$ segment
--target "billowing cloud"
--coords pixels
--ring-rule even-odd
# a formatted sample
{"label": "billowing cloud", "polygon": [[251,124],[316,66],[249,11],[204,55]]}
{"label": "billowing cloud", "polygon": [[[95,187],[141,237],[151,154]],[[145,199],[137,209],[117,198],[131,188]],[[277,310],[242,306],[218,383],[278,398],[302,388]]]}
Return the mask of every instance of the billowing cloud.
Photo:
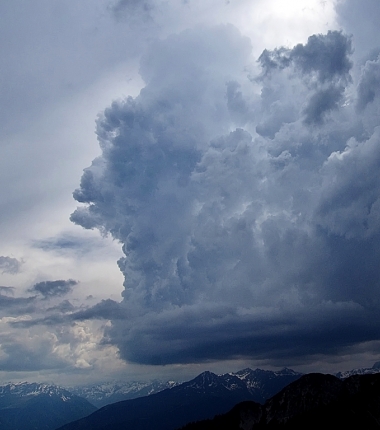
{"label": "billowing cloud", "polygon": [[[302,107],[301,111],[304,115],[304,121],[309,125],[317,125],[322,123],[328,113],[339,108],[343,101],[346,87],[351,80],[350,72],[352,65],[350,58],[352,51],[351,40],[340,32],[330,31],[325,35],[314,35],[309,37],[306,45],[299,44],[292,49],[279,48],[272,51],[264,50],[259,59],[263,72],[263,100],[268,99],[271,115],[265,118],[265,125],[259,124],[256,131],[264,136],[273,137],[284,122],[293,122],[299,113],[295,113],[296,105],[290,106],[291,94],[287,93],[288,99],[288,105],[281,109],[280,99],[273,100],[273,85],[279,84],[274,75],[289,73],[296,75],[300,80],[298,86],[304,90]],[[300,99],[293,94],[293,100],[298,104]],[[293,86],[297,80],[293,78]],[[285,91],[289,90],[288,85]]]}
{"label": "billowing cloud", "polygon": [[31,292],[38,293],[42,295],[44,298],[48,298],[52,297],[65,295],[72,291],[72,287],[78,284],[78,282],[74,280],[71,279],[67,280],[44,281],[36,283],[33,287],[28,290]]}
{"label": "billowing cloud", "polygon": [[236,358],[263,358],[288,364],[302,356],[306,360],[316,354],[333,354],[358,343],[380,339],[379,294],[380,183],[377,174],[380,166],[379,101],[377,59],[369,58],[355,79],[351,37],[337,31],[311,36],[305,44],[263,52],[259,60],[262,72],[252,77],[250,43],[232,25],[213,28],[199,27],[154,43],[141,62],[141,75],[146,84],[139,96],[113,102],[97,120],[97,133],[102,153],[84,172],[80,186],[74,193],[75,199],[82,204],[71,216],[72,221],[88,229],[95,228],[121,242],[124,255],[118,263],[125,278],[122,304],[106,302],[84,313],[83,318],[92,318],[97,314],[109,317],[113,324],[106,332],[105,341],[118,346],[122,359],[148,364],[184,363]]}
{"label": "billowing cloud", "polygon": [[[113,347],[99,346],[102,330],[99,324],[95,325],[90,322],[82,323],[70,320],[70,324],[64,324],[68,320],[61,319],[61,323],[58,327],[51,326],[21,325],[31,319],[23,315],[15,318],[11,317],[0,318],[1,333],[0,337],[1,345],[0,363],[2,371],[13,372],[31,372],[40,371],[45,372],[50,369],[56,372],[62,372],[68,378],[68,371],[73,372],[88,370],[101,365],[103,360],[110,360],[115,362]],[[102,357],[105,351],[109,351],[106,357]]]}
{"label": "billowing cloud", "polygon": [[298,44],[292,49],[279,48],[272,51],[264,50],[259,59],[261,65],[265,74],[270,73],[271,68],[284,69],[292,64],[304,74],[311,75],[315,75],[317,81],[323,83],[327,81],[330,83],[333,80],[349,79],[349,74],[352,64],[348,56],[352,53],[351,42],[349,38],[340,32],[334,31],[330,31],[325,35],[313,35],[308,38],[307,44]]}
{"label": "billowing cloud", "polygon": [[15,274],[19,272],[21,268],[21,262],[15,258],[14,258],[7,256],[0,256],[0,269],[2,273],[6,273]]}
{"label": "billowing cloud", "polygon": [[379,95],[380,79],[380,60],[378,55],[374,60],[368,60],[362,70],[361,78],[359,82],[358,89],[358,95],[357,106],[359,110],[366,109],[367,105],[372,104]]}

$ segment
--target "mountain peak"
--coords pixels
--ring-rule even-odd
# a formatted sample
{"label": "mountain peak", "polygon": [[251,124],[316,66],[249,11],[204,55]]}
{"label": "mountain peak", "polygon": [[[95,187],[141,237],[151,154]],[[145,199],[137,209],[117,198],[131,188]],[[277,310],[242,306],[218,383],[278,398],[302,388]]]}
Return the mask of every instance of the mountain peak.
{"label": "mountain peak", "polygon": [[71,421],[77,420],[90,414],[96,410],[96,407],[91,404],[86,400],[74,395],[68,391],[58,386],[44,383],[17,382],[0,386],[0,403],[1,429],[14,430],[20,429],[27,430],[55,429]]}
{"label": "mountain peak", "polygon": [[65,402],[72,397],[71,393],[63,388],[55,385],[51,385],[44,383],[39,383],[19,382],[17,383],[11,383],[1,386],[0,387],[0,397],[12,395],[13,396],[21,397],[28,396],[36,396],[42,394],[53,396],[57,396],[61,397]]}
{"label": "mountain peak", "polygon": [[200,388],[204,389],[218,385],[218,381],[220,377],[212,372],[208,371],[204,371],[199,375],[192,380],[187,383],[188,387],[195,388]]}
{"label": "mountain peak", "polygon": [[295,370],[285,367],[280,370],[275,372],[278,375],[302,375],[302,373],[294,371]]}

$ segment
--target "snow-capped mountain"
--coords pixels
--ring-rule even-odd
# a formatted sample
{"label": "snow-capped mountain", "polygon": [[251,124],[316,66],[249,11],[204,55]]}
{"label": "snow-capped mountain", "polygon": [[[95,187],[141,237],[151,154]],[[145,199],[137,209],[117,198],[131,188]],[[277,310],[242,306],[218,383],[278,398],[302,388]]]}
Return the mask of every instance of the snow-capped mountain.
{"label": "snow-capped mountain", "polygon": [[141,397],[112,404],[100,409],[85,419],[64,426],[61,430],[94,430],[120,428],[127,428],[133,430],[149,430],[153,428],[157,430],[172,430],[177,429],[189,422],[212,418],[213,416],[226,412],[239,402],[258,399],[263,402],[264,393],[281,389],[288,384],[289,380],[293,381],[301,377],[301,374],[287,369],[278,372],[244,369],[243,371],[218,375],[208,371],[202,373],[193,379],[149,396]]}
{"label": "snow-capped mountain", "polygon": [[[272,371],[259,369],[253,370],[248,368],[238,372],[219,375],[207,371],[202,373],[196,378],[188,382],[182,384],[184,389],[201,392],[208,391],[213,387],[218,390],[223,389],[245,392],[247,396],[257,402],[262,403],[287,385],[299,378],[302,374],[286,368],[279,371]],[[171,381],[163,382],[165,381],[153,380],[155,381],[143,382],[134,381],[125,383],[113,381],[100,384],[69,388],[70,391],[77,395],[86,399],[91,403],[98,407],[124,400],[128,400],[154,394],[177,386],[182,383]]]}
{"label": "snow-capped mountain", "polygon": [[345,379],[351,376],[356,375],[360,375],[373,374],[380,373],[380,362],[376,362],[371,368],[359,368],[347,371],[339,372],[334,375],[341,379]]}
{"label": "snow-capped mountain", "polygon": [[235,373],[229,373],[218,375],[211,372],[204,372],[194,379],[181,385],[183,388],[195,390],[199,392],[206,392],[212,389],[218,391],[226,389],[230,391],[243,393],[248,398],[260,403],[264,403],[266,399],[268,399],[290,383],[300,378],[304,374],[285,368],[279,371],[273,371],[258,369],[254,370],[247,368]]}
{"label": "snow-capped mountain", "polygon": [[51,397],[56,396],[60,398],[66,402],[70,400],[75,397],[72,393],[61,387],[53,385],[43,384],[37,383],[19,382],[21,383],[11,383],[1,386],[0,387],[0,399],[6,398],[10,396],[17,397],[33,396],[37,396],[43,394]]}
{"label": "snow-capped mountain", "polygon": [[236,376],[230,373],[222,375],[217,375],[209,371],[205,371],[192,380],[183,383],[176,387],[174,391],[181,392],[185,392],[189,395],[218,395],[222,394],[227,396],[231,395],[247,397],[250,397],[250,394],[245,383]]}
{"label": "snow-capped mountain", "polygon": [[54,429],[67,423],[84,417],[95,411],[96,407],[91,404],[86,400],[71,393],[67,390],[57,386],[53,385],[34,383],[23,382],[19,383],[10,383],[0,387],[0,428],[3,430],[39,430]]}
{"label": "snow-capped mountain", "polygon": [[175,386],[180,382],[170,381],[151,380],[153,381],[142,381],[119,382],[113,381],[100,384],[69,388],[70,391],[76,395],[84,398],[97,407],[101,407],[116,402],[150,395]]}
{"label": "snow-capped mountain", "polygon": [[300,378],[303,374],[287,368],[278,371],[274,371],[258,369],[253,370],[249,368],[231,374],[240,379],[246,386],[253,398],[253,400],[259,403],[264,403],[269,398],[280,391],[284,387]]}
{"label": "snow-capped mountain", "polygon": [[227,411],[237,403],[246,400],[251,400],[252,396],[243,382],[237,377],[231,374],[219,375],[206,371],[189,381],[151,395],[115,403],[103,407],[85,419],[64,426],[61,430],[95,430],[117,428],[126,428],[136,430],[149,430],[153,428],[159,430],[173,430],[179,428],[189,422],[212,417],[217,414]]}

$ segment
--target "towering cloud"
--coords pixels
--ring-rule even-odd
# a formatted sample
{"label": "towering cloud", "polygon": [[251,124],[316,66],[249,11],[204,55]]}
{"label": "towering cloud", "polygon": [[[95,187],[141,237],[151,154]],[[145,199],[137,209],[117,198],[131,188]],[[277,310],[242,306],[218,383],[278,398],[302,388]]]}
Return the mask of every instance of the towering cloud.
{"label": "towering cloud", "polygon": [[261,74],[252,77],[250,42],[231,25],[212,28],[196,28],[154,43],[141,62],[141,75],[146,84],[139,96],[112,103],[97,120],[97,132],[102,154],[84,172],[80,186],[74,193],[75,199],[82,204],[71,216],[72,221],[88,229],[96,228],[121,242],[124,256],[117,262],[125,277],[123,299],[106,335],[106,340],[118,346],[122,357],[131,361],[154,364],[181,363],[223,358],[258,357],[291,361],[295,357],[328,354],[363,341],[379,339],[379,282],[380,184],[378,170],[380,166],[378,58],[371,58],[365,64],[357,81],[352,78],[352,42],[350,37],[336,31],[310,37],[305,44],[263,52],[259,59]]}

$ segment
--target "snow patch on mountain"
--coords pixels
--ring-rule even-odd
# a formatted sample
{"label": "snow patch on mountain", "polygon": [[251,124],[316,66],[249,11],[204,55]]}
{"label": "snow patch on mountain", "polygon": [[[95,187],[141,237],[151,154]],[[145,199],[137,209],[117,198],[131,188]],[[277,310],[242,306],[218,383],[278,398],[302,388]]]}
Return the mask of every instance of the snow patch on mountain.
{"label": "snow patch on mountain", "polygon": [[47,395],[51,397],[56,396],[60,397],[64,402],[71,400],[73,396],[70,392],[63,388],[55,385],[36,383],[21,382],[17,383],[9,383],[0,387],[0,397],[11,396],[23,397],[28,396],[37,396],[42,394]]}
{"label": "snow patch on mountain", "polygon": [[96,406],[101,407],[114,402],[136,398],[151,395],[167,389],[173,388],[181,383],[172,380],[170,381],[152,380],[150,381],[132,381],[126,382],[114,381],[110,381],[97,384],[67,388],[73,393],[84,398]]}
{"label": "snow patch on mountain", "polygon": [[380,373],[380,362],[376,362],[371,368],[359,368],[347,371],[339,372],[335,374],[335,376],[341,379],[345,379],[351,376],[356,375],[360,375],[373,374]]}

